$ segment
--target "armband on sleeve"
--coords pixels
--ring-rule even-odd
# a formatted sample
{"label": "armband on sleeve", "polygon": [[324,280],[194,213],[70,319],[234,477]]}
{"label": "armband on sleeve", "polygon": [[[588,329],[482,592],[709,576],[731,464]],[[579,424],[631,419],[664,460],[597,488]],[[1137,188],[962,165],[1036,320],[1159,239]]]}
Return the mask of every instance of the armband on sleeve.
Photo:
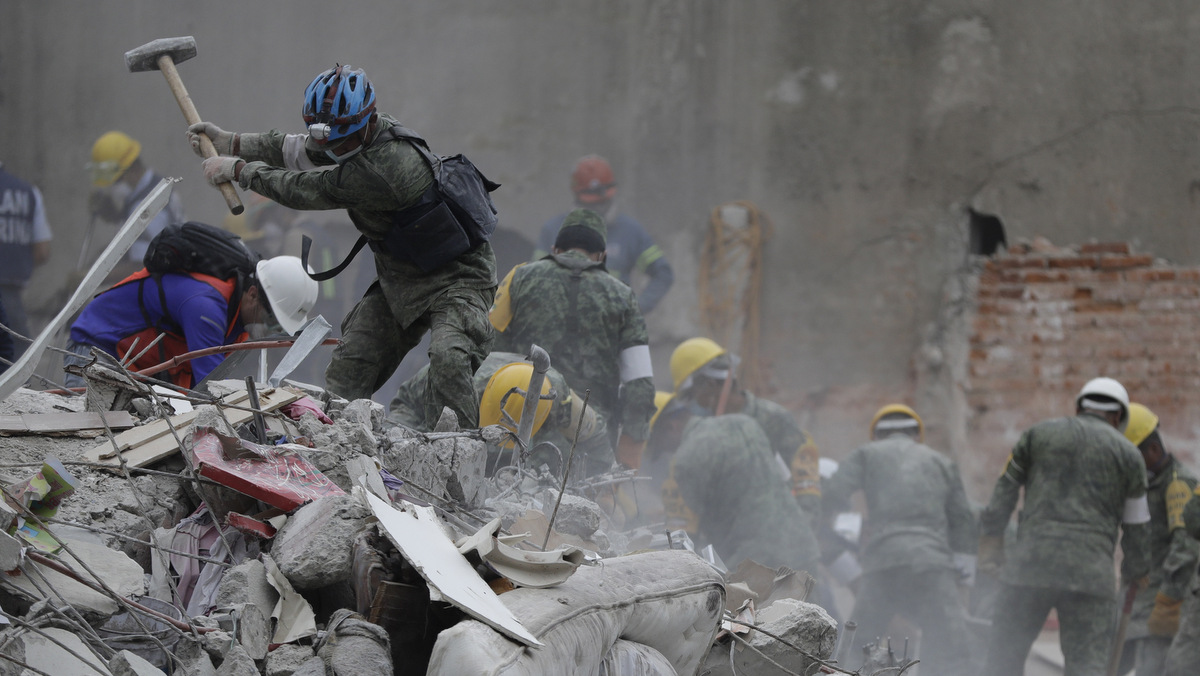
{"label": "armband on sleeve", "polygon": [[1122,521],[1126,524],[1142,524],[1150,522],[1150,516],[1147,499],[1145,495],[1135,498],[1130,498],[1125,501],[1124,513]]}
{"label": "armband on sleeve", "polygon": [[653,372],[650,353],[648,345],[638,345],[622,350],[619,357],[620,380],[622,384],[642,378],[653,378]]}

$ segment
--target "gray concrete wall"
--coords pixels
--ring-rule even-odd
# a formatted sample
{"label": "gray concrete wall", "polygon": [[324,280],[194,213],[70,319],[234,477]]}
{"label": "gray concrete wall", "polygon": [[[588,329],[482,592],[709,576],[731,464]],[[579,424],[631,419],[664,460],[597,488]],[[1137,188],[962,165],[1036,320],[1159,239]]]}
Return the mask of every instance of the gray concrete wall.
{"label": "gray concrete wall", "polygon": [[926,324],[936,316],[946,275],[964,262],[966,205],[1001,216],[1013,237],[1043,235],[1060,244],[1098,239],[1140,240],[1144,248],[1184,264],[1199,261],[1200,157],[1193,149],[1198,120],[1200,4],[1164,0],[1031,2],[862,0],[854,2],[643,0],[584,2],[579,0],[291,2],[9,1],[0,28],[0,117],[8,126],[0,160],[44,187],[57,240],[53,263],[39,272],[29,294],[33,304],[50,297],[74,262],[84,225],[88,177],[83,168],[93,139],[110,128],[122,128],[142,140],[150,164],[177,177],[190,218],[220,222],[224,204],[204,183],[182,137],[183,122],[159,74],[125,72],[122,52],[160,36],[195,35],[200,55],[179,69],[202,115],[232,130],[301,129],[300,97],[311,76],[339,61],[364,67],[378,88],[380,106],[427,136],[438,152],[464,151],[504,187],[495,196],[505,224],[532,236],[547,217],[568,206],[567,175],[574,158],[593,151],[610,157],[618,174],[622,202],[658,236],[680,275],[664,309],[651,317],[664,385],[669,385],[661,355],[695,330],[697,254],[709,211],[723,201],[750,199],[771,215],[777,228],[766,260],[764,346],[778,388],[798,392],[874,382],[892,389],[912,381],[912,356]]}

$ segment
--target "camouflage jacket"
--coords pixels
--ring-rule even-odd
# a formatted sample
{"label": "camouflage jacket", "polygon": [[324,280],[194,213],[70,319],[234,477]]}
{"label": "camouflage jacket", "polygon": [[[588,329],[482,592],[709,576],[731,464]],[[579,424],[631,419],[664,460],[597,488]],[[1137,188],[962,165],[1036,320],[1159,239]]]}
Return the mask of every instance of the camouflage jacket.
{"label": "camouflage jacket", "polygon": [[[589,465],[601,465],[607,468],[614,459],[604,418],[589,407],[591,414],[579,412],[579,395],[571,390],[560,372],[552,368],[545,374],[557,396],[539,432],[530,440],[535,444],[545,441],[553,442],[565,456],[570,448],[570,438],[578,427],[580,434],[575,453],[586,455],[590,461]],[[389,407],[389,420],[423,431],[431,431],[437,421],[426,420],[424,404],[429,365],[424,365],[413,377],[401,384]],[[474,374],[474,388],[478,399],[482,399],[485,388],[494,374],[506,364],[525,362],[525,356],[508,352],[491,352]],[[578,424],[580,415],[584,416],[583,425]]]}
{"label": "camouflage jacket", "polygon": [[[589,406],[594,406],[610,421],[618,421],[625,433],[638,440],[646,438],[648,423],[655,410],[653,403],[654,389],[649,363],[647,330],[634,293],[628,286],[608,274],[602,264],[591,261],[579,252],[567,252],[513,268],[500,286],[491,313],[492,323],[497,330],[496,349],[524,354],[533,343],[546,349],[557,368],[580,395],[590,389]],[[645,350],[645,364],[629,378],[626,372],[627,354]]]}
{"label": "camouflage jacket", "polygon": [[[301,210],[345,209],[356,228],[370,239],[382,239],[392,227],[394,212],[414,205],[432,184],[432,172],[421,155],[407,142],[381,137],[396,120],[381,114],[376,135],[365,149],[340,166],[323,154],[302,150],[303,138],[274,130],[264,134],[241,134],[240,156],[248,161],[241,171],[239,182],[242,188],[252,190],[290,208]],[[490,244],[485,243],[428,273],[385,254],[375,254],[375,261],[379,280],[390,307],[400,325],[406,327],[425,312],[434,298],[450,287],[483,289],[496,286],[495,260]]]}
{"label": "camouflage jacket", "polygon": [[1138,503],[1144,505],[1147,483],[1142,455],[1123,435],[1102,419],[1088,413],[1045,421],[1027,430],[1018,441],[980,519],[983,535],[1002,536],[1024,486],[1025,494],[1015,542],[1007,548],[1001,580],[1012,585],[1038,587],[1112,597],[1117,586],[1112,568],[1119,527],[1124,531],[1122,573],[1125,579],[1138,579],[1148,573],[1147,524],[1122,524],[1127,511],[1136,511]]}
{"label": "camouflage jacket", "polygon": [[742,413],[703,418],[694,418],[685,429],[682,441],[671,461],[671,471],[683,501],[697,515],[699,535],[716,548],[717,552],[731,569],[745,558],[770,567],[784,565],[816,575],[819,552],[814,534],[792,495],[787,481],[780,476],[769,442],[758,423]]}
{"label": "camouflage jacket", "polygon": [[940,453],[904,435],[895,435],[857,447],[840,465],[836,473],[825,485],[824,496],[828,513],[833,514],[849,509],[852,494],[861,490],[868,508],[863,529],[860,559],[865,572],[875,572],[895,567],[905,567],[914,571],[954,568],[953,553],[974,553],[977,540],[975,523],[956,464]]}
{"label": "camouflage jacket", "polygon": [[1200,542],[1190,537],[1184,528],[1184,508],[1197,485],[1197,479],[1172,456],[1167,456],[1168,460],[1161,470],[1149,477],[1147,498],[1151,517],[1149,532],[1150,570],[1150,585],[1139,592],[1135,600],[1127,636],[1130,640],[1150,636],[1146,622],[1154,605],[1156,593],[1160,592],[1174,599],[1184,599],[1200,556]]}
{"label": "camouflage jacket", "polygon": [[779,455],[790,471],[792,491],[803,511],[813,519],[820,515],[821,490],[819,467],[819,451],[814,440],[807,432],[800,428],[791,412],[775,402],[758,397],[750,392],[744,390],[745,404],[741,412],[754,418],[766,434],[775,453]]}

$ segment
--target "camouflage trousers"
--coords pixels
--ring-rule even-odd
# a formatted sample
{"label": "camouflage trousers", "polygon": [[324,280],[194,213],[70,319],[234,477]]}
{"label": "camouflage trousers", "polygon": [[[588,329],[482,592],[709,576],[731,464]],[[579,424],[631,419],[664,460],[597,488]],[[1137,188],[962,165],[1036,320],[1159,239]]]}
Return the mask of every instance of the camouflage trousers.
{"label": "camouflage trousers", "polygon": [[1003,584],[997,595],[984,674],[988,676],[1021,676],[1031,647],[1042,629],[1051,608],[1056,610],[1060,628],[1060,643],[1065,659],[1064,676],[1105,676],[1111,648],[1114,625],[1114,598],[1053,589]]}
{"label": "camouflage trousers", "polygon": [[[955,572],[950,570],[926,570],[917,572],[901,567],[863,573],[852,617],[858,624],[855,642],[860,645],[887,639],[886,632],[893,617],[902,616],[915,622],[921,630],[919,671],[924,675],[937,675],[957,676],[968,673],[969,646],[965,620],[957,588]],[[894,637],[892,646],[899,646],[900,637]]]}
{"label": "camouflage trousers", "polygon": [[1167,652],[1165,676],[1193,676],[1200,672],[1200,578],[1194,578],[1192,586],[1184,600],[1181,612],[1180,626]]}
{"label": "camouflage trousers", "polygon": [[347,399],[370,398],[393,374],[406,354],[418,344],[426,331],[431,331],[429,376],[424,399],[427,420],[437,421],[445,405],[457,414],[461,428],[478,427],[479,407],[474,388],[474,373],[489,352],[492,336],[488,313],[494,289],[451,288],[439,295],[424,314],[406,328],[396,321],[378,282],[375,282],[342,322],[342,338],[325,373],[327,386],[331,392]]}

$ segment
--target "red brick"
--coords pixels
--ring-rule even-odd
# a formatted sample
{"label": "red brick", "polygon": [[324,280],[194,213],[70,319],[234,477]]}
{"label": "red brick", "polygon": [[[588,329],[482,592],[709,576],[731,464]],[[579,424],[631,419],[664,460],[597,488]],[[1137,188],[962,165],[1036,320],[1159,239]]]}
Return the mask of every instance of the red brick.
{"label": "red brick", "polygon": [[1116,300],[1090,300],[1076,303],[1075,308],[1077,313],[1123,312],[1126,307],[1126,303]]}
{"label": "red brick", "polygon": [[1073,295],[1073,299],[1079,300],[1090,299],[1093,295],[1093,290],[1088,287],[1075,287]]}
{"label": "red brick", "polygon": [[[1157,267],[1153,268],[1134,269],[1124,272],[1126,280],[1133,282],[1143,282],[1170,281],[1176,279],[1176,270],[1169,268],[1162,268]],[[1200,280],[1198,276],[1194,281]]]}
{"label": "red brick", "polygon": [[1031,270],[1022,270],[1021,277],[1021,281],[1028,284],[1039,284],[1046,283],[1067,282],[1070,278],[1068,271],[1057,270],[1044,272],[1040,270]]}
{"label": "red brick", "polygon": [[1020,299],[1024,296],[1025,288],[1020,286],[1001,286],[999,287],[994,287],[993,291],[996,297],[1008,299]]}
{"label": "red brick", "polygon": [[1113,360],[1126,360],[1147,357],[1147,351],[1144,346],[1132,343],[1128,343],[1121,345],[1114,345],[1097,347],[1095,351],[1094,356],[1100,359]]}
{"label": "red brick", "polygon": [[1149,255],[1133,255],[1121,256],[1118,255],[1114,256],[1102,256],[1099,260],[1099,267],[1102,269],[1122,269],[1148,266],[1153,264],[1153,257]]}
{"label": "red brick", "polygon": [[1121,273],[1113,270],[1072,270],[1070,272],[1072,281],[1081,285],[1091,285],[1121,282]]}
{"label": "red brick", "polygon": [[1144,285],[1145,293],[1145,297],[1164,297],[1191,298],[1200,296],[1200,287],[1194,284],[1178,283],[1151,283]]}
{"label": "red brick", "polygon": [[1097,266],[1097,259],[1094,255],[1084,257],[1053,257],[1047,259],[1048,268],[1093,268]]}
{"label": "red brick", "polygon": [[1192,268],[1180,269],[1176,270],[1176,279],[1183,281],[1200,281],[1200,269]]}
{"label": "red brick", "polygon": [[1090,243],[1081,245],[1080,250],[1080,254],[1094,254],[1098,253],[1111,254],[1130,254],[1130,249],[1129,244],[1125,242],[1100,242],[1096,243]]}

